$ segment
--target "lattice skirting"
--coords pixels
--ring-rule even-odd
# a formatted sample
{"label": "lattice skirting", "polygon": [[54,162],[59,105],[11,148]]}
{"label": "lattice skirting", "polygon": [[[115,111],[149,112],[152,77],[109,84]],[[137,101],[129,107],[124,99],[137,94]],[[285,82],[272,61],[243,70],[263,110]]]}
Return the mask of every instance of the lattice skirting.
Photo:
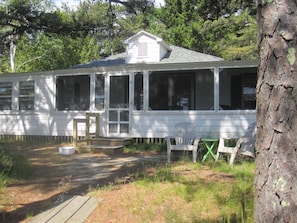
{"label": "lattice skirting", "polygon": [[[73,137],[71,136],[55,136],[35,135],[0,135],[0,140],[4,140],[21,141],[55,141],[60,142],[58,141],[65,142],[71,142],[73,141]],[[163,138],[133,138],[133,143],[147,144],[150,143],[162,144],[165,143],[165,139]],[[83,140],[86,137],[82,136],[79,136],[79,139]]]}

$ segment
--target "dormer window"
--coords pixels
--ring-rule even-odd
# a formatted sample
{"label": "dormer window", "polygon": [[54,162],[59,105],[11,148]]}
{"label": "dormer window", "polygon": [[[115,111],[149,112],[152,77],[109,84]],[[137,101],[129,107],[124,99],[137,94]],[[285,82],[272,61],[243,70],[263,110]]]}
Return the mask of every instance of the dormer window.
{"label": "dormer window", "polygon": [[124,42],[126,46],[126,57],[125,61],[127,64],[146,63],[156,63],[160,62],[169,51],[171,51],[171,48],[160,38],[144,31],[143,31],[138,32],[138,33],[124,41]]}
{"label": "dormer window", "polygon": [[143,43],[138,43],[138,57],[146,57],[148,56],[148,52],[147,45],[149,45],[145,42],[141,42]]}

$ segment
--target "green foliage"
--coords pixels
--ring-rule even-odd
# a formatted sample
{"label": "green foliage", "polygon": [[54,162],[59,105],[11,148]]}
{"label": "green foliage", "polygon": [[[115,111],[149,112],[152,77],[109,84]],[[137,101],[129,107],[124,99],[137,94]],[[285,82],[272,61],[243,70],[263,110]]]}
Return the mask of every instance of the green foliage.
{"label": "green foliage", "polygon": [[12,153],[9,149],[10,148],[5,148],[5,146],[1,144],[0,145],[0,187],[3,186],[12,180],[17,179],[25,179],[31,176],[33,172],[33,171],[32,167],[28,161],[25,157],[21,155],[16,153]]}
{"label": "green foliage", "polygon": [[159,15],[161,21],[165,24],[166,28],[164,38],[172,44],[181,46],[202,52],[218,56],[228,60],[241,59],[253,59],[257,58],[256,26],[255,7],[253,1],[246,1],[244,2],[235,0],[233,1],[199,1],[197,5],[197,1],[175,0],[173,1],[166,1],[166,5],[162,9]]}
{"label": "green foliage", "polygon": [[227,18],[223,17],[213,21],[207,20],[203,25],[202,33],[206,44],[206,48],[209,48],[214,54],[229,60],[240,59],[253,59],[257,58],[256,29],[256,21],[253,17],[248,14],[248,10],[238,14],[234,14]]}
{"label": "green foliage", "polygon": [[[229,1],[205,0],[198,1],[192,0],[166,0],[164,6],[160,8],[153,8],[153,1],[142,0],[130,1],[94,1],[90,0],[82,1],[76,9],[71,9],[66,5],[61,9],[54,8],[50,1],[44,0],[12,0],[0,5],[0,59],[1,63],[0,72],[9,72],[10,60],[15,61],[16,72],[38,71],[68,68],[75,64],[87,62],[111,55],[123,52],[124,48],[123,41],[140,30],[145,30],[161,37],[168,43],[205,53],[215,55],[228,60],[243,59],[254,59],[258,57],[257,42],[256,12],[254,1],[250,0],[246,1],[233,0]],[[17,45],[15,58],[10,58],[10,47],[12,42]]]}
{"label": "green foliage", "polygon": [[37,71],[58,69],[67,68],[71,67],[73,64],[84,63],[99,58],[99,52],[98,47],[94,42],[95,40],[90,36],[85,37],[84,39],[80,38],[72,38],[68,36],[62,36],[54,35],[48,36],[44,34],[40,34],[37,38],[29,38],[28,36],[24,36],[19,40],[18,49],[16,55],[16,71],[19,72]]}

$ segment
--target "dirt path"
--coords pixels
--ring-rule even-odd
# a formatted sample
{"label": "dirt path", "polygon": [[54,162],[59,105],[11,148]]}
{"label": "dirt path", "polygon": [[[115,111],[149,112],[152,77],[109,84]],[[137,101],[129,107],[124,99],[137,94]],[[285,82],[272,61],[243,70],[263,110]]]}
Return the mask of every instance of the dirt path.
{"label": "dirt path", "polygon": [[0,222],[27,222],[28,219],[46,209],[55,203],[63,201],[68,197],[75,194],[86,194],[90,188],[107,185],[119,178],[129,179],[129,175],[132,175],[138,168],[137,166],[141,160],[161,158],[153,155],[136,155],[120,154],[111,156],[100,154],[94,154],[90,153],[67,155],[62,155],[58,153],[58,147],[62,145],[53,145],[50,146],[30,148],[30,145],[26,148],[16,148],[19,152],[28,157],[34,168],[34,176],[28,180],[9,185],[6,189],[2,190],[0,195],[2,214],[0,217]]}

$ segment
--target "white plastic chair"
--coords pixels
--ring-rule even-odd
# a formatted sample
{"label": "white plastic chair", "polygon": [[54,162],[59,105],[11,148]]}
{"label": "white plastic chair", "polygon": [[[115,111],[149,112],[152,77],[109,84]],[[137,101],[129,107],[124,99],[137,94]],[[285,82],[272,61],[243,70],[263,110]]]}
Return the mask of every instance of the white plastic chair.
{"label": "white plastic chair", "polygon": [[256,136],[256,123],[254,122],[249,125],[247,131],[243,137],[239,138],[235,146],[236,147],[226,147],[225,144],[225,140],[227,139],[221,138],[220,138],[216,156],[216,161],[218,160],[220,155],[223,154],[228,154],[230,155],[230,159],[229,164],[233,167],[236,156],[238,151],[243,155],[250,156],[254,158],[255,156],[254,148],[255,144]]}
{"label": "white plastic chair", "polygon": [[196,128],[195,124],[186,122],[184,123],[179,123],[175,125],[175,129],[176,131],[175,136],[168,136],[166,137],[167,149],[167,160],[169,164],[171,158],[171,154],[173,150],[182,151],[192,151],[193,155],[193,162],[195,163],[197,159],[197,153],[199,141],[200,139],[196,137]]}

